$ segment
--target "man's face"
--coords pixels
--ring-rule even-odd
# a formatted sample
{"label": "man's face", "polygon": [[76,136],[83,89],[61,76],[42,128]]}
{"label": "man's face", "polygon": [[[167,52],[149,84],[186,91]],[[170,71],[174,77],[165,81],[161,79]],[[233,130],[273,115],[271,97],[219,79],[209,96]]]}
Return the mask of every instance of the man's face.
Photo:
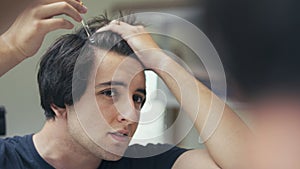
{"label": "man's face", "polygon": [[125,57],[113,52],[106,53],[102,50],[99,50],[97,55],[106,55],[97,57],[96,62],[95,71],[91,73],[91,77],[86,90],[81,99],[72,106],[68,107],[68,125],[69,131],[73,139],[88,151],[99,158],[109,160],[118,160],[124,153],[130,141],[136,130],[140,114],[140,110],[145,99],[145,77],[142,66],[136,59],[129,57]]}

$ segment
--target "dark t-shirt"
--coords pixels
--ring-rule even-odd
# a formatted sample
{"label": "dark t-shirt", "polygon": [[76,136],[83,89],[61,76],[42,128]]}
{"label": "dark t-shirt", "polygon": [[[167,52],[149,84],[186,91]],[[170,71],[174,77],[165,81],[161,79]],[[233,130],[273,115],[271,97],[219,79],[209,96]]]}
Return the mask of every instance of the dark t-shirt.
{"label": "dark t-shirt", "polygon": [[[132,157],[139,153],[146,154],[149,152],[153,152],[157,151],[157,155],[149,157],[139,158],[134,158],[124,157],[118,161],[102,161],[98,169],[156,169],[171,169],[174,163],[179,156],[187,150],[176,147],[170,147],[169,145],[159,144],[155,145],[151,144],[146,145],[148,146],[144,146],[138,145],[130,146],[127,153]],[[22,137],[18,136],[12,138],[0,139],[0,169],[52,169],[54,168],[41,158],[34,146],[32,138],[32,135],[27,135]],[[163,149],[168,150],[161,154],[158,154]]]}

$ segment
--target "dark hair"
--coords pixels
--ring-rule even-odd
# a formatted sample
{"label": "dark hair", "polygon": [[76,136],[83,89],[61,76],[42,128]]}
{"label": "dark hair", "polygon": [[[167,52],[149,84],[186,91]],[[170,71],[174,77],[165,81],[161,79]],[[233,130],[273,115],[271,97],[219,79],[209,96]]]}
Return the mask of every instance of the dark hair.
{"label": "dark hair", "polygon": [[[38,80],[40,95],[41,105],[45,112],[46,119],[55,119],[55,114],[51,108],[51,103],[61,108],[65,108],[65,105],[73,105],[73,103],[79,100],[85,91],[87,86],[87,81],[93,67],[95,55],[94,52],[93,47],[97,47],[103,49],[115,52],[123,55],[128,56],[134,53],[125,40],[119,35],[110,31],[107,31],[99,33],[95,33],[98,29],[108,24],[111,20],[108,19],[106,15],[102,15],[102,16],[91,19],[88,24],[92,33],[94,33],[93,37],[94,41],[92,43],[88,38],[85,31],[82,27],[73,34],[67,34],[60,37],[47,51],[43,56],[40,63],[40,67],[38,73]],[[121,18],[122,21],[132,25],[136,25],[138,24],[135,20],[134,16],[131,15]],[[76,92],[76,96],[72,94],[72,87]],[[72,81],[79,82],[72,86]],[[76,63],[76,72],[73,71]],[[83,52],[84,56],[79,55]]]}

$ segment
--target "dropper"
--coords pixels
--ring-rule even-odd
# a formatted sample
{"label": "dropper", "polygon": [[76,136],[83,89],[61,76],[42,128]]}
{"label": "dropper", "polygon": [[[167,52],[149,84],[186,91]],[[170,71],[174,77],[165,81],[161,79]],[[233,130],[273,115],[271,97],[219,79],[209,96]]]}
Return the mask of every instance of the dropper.
{"label": "dropper", "polygon": [[[83,16],[83,14],[80,14],[82,19],[81,22],[82,25],[87,35],[87,36],[91,43],[92,42],[93,44],[94,40],[91,36],[92,34],[92,33],[86,21]],[[80,5],[83,5],[83,3],[84,2],[80,1]]]}
{"label": "dropper", "polygon": [[82,15],[81,16],[82,18],[81,23],[84,29],[85,30],[88,37],[89,39],[91,35],[91,33],[90,29]]}

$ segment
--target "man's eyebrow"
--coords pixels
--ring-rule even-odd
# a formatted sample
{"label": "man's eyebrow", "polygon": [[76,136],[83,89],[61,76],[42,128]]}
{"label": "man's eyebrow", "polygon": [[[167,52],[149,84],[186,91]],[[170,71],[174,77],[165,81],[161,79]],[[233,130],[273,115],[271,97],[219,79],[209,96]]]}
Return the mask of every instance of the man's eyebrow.
{"label": "man's eyebrow", "polygon": [[116,86],[114,85],[118,86],[122,86],[126,87],[128,85],[123,82],[119,81],[109,81],[107,82],[100,83],[95,86],[96,88],[104,86]]}
{"label": "man's eyebrow", "polygon": [[146,90],[141,88],[137,89],[136,91],[141,93],[145,95],[146,97]]}

